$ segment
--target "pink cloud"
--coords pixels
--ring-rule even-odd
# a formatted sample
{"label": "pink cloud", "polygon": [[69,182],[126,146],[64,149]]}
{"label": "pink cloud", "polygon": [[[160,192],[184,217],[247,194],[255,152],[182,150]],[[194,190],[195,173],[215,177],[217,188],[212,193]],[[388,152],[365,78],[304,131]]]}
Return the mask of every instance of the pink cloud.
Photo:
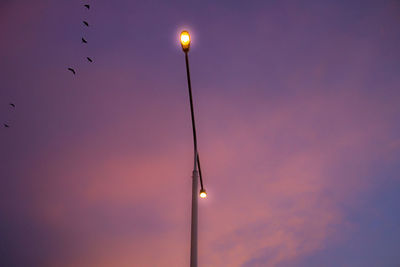
{"label": "pink cloud", "polygon": [[[324,247],[327,242],[340,232],[340,227],[350,227],[343,216],[341,205],[351,201],[369,188],[369,181],[363,178],[369,163],[376,159],[374,152],[380,154],[385,153],[376,142],[391,144],[390,136],[386,134],[389,124],[381,119],[384,113],[374,113],[367,119],[363,118],[373,100],[356,95],[340,94],[334,98],[318,97],[290,103],[283,107],[272,107],[259,113],[243,114],[237,113],[233,107],[222,106],[231,112],[226,131],[220,131],[211,119],[208,131],[216,133],[202,139],[202,156],[205,169],[205,181],[210,199],[200,202],[200,264],[208,266],[273,266],[307,255]],[[47,224],[57,229],[68,231],[82,231],[91,227],[96,238],[87,235],[89,245],[84,256],[79,253],[69,258],[66,266],[83,266],[87,265],[108,266],[113,262],[120,266],[129,266],[133,261],[139,265],[154,266],[170,263],[174,266],[186,266],[188,258],[190,191],[190,149],[180,144],[178,139],[171,138],[176,146],[168,151],[158,151],[145,156],[139,152],[125,153],[88,139],[74,144],[68,152],[64,151],[56,157],[46,159],[42,167],[48,174],[58,180],[50,185],[60,188],[62,194],[49,201],[45,197],[38,206],[37,215]],[[155,231],[143,224],[136,224],[135,235],[120,236],[112,233],[100,233],[89,214],[100,207],[103,213],[116,219],[114,227],[122,227],[128,234],[130,226],[123,220],[139,220],[146,217],[148,222],[156,220],[154,227],[162,230]],[[88,222],[81,221],[76,215],[87,216]],[[357,110],[353,110],[353,101],[359,101]],[[333,109],[341,101],[341,110]],[[122,213],[130,211],[134,213],[131,217]],[[319,123],[324,118],[328,119],[328,123]]]}

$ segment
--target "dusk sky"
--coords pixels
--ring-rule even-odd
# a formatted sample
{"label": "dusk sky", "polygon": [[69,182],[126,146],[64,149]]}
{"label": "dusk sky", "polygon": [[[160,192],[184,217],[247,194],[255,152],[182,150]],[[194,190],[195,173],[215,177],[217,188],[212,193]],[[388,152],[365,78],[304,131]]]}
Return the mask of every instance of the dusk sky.
{"label": "dusk sky", "polygon": [[[199,201],[199,266],[216,267],[320,267],[400,267],[400,1],[396,0],[281,0],[246,1],[228,0],[176,1],[146,0],[93,1],[63,0],[0,0],[0,266],[94,267],[184,267],[189,265],[190,233],[191,183],[193,147],[184,55],[179,43],[179,34],[184,28],[192,34],[192,42],[189,54],[199,149],[204,182],[209,198]],[[68,70],[69,66],[76,70],[76,76]],[[82,5],[91,4],[89,11]],[[85,19],[91,26],[82,25]]]}

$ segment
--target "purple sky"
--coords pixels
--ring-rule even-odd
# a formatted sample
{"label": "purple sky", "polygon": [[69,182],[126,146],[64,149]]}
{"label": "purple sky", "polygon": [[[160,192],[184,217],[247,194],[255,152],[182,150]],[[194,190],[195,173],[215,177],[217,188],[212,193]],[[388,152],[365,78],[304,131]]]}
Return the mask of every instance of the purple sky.
{"label": "purple sky", "polygon": [[[179,31],[186,29],[193,35],[190,56],[193,92],[204,181],[209,197],[199,202],[199,266],[275,266],[279,267],[400,266],[400,122],[400,2],[396,0],[330,1],[313,0],[309,1],[130,1],[88,1],[92,8],[86,11],[82,1],[26,0],[0,1],[0,122],[9,124],[10,128],[0,128],[0,266],[175,266],[189,266],[192,139],[184,57],[178,42]],[[76,76],[67,71],[68,66],[76,69]],[[88,29],[82,23],[83,18],[91,24]],[[94,59],[92,65],[86,61],[86,55]],[[81,37],[88,39],[88,44],[81,44]],[[9,106],[9,101],[16,104],[15,110]]]}

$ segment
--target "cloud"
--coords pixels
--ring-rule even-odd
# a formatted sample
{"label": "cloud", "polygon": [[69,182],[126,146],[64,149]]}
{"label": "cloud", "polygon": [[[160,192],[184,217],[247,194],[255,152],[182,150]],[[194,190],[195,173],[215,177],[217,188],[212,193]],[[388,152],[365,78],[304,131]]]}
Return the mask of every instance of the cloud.
{"label": "cloud", "polygon": [[[323,97],[303,99],[297,103],[291,102],[282,107],[262,108],[256,113],[241,113],[221,101],[223,108],[230,113],[224,122],[225,131],[219,131],[217,114],[208,122],[207,131],[214,134],[204,134],[202,152],[206,188],[210,199],[200,202],[199,260],[201,264],[209,266],[276,266],[322,249],[348,223],[341,208],[368,188],[370,181],[363,178],[363,174],[368,171],[368,164],[376,159],[374,152],[383,153],[376,144],[376,140],[390,144],[390,136],[385,134],[389,126],[379,118],[385,114],[377,114],[365,120],[364,115],[370,104],[371,99],[363,99],[355,112],[352,103],[361,99],[357,96],[338,95],[336,99]],[[77,141],[55,156],[40,159],[41,164],[36,171],[54,180],[47,180],[47,187],[38,186],[48,193],[40,197],[35,209],[37,219],[55,232],[65,232],[84,243],[79,248],[87,253],[69,247],[69,257],[62,260],[69,266],[110,266],[111,262],[117,262],[119,266],[128,266],[133,261],[139,265],[158,266],[163,262],[169,262],[174,266],[186,266],[188,258],[190,195],[190,147],[179,144],[179,140],[170,136],[165,137],[175,144],[166,151],[155,150],[149,154],[121,149],[124,141],[131,134],[125,133],[120,140],[99,145],[102,136]],[[330,108],[343,99],[341,112]],[[370,120],[383,122],[371,127]],[[122,120],[116,123],[116,128],[126,123]],[[211,109],[208,113],[220,113],[217,109]],[[330,121],[321,123],[324,117]]]}

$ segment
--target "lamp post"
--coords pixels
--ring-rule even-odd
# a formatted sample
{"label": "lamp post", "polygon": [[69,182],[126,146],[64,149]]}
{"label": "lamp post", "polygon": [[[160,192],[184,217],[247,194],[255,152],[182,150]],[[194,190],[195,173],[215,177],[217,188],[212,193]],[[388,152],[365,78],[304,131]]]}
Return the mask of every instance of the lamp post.
{"label": "lamp post", "polygon": [[191,222],[191,240],[190,263],[190,267],[197,267],[197,240],[198,232],[197,234],[198,211],[198,189],[199,175],[200,177],[200,183],[201,187],[199,195],[202,198],[206,198],[207,194],[203,186],[199,156],[197,146],[197,141],[195,121],[193,104],[192,95],[190,75],[188,55],[191,39],[189,33],[186,31],[182,31],[180,35],[180,40],[185,56],[186,67],[188,86],[191,115],[192,127],[193,131],[194,153],[194,165],[192,175],[192,199]]}

